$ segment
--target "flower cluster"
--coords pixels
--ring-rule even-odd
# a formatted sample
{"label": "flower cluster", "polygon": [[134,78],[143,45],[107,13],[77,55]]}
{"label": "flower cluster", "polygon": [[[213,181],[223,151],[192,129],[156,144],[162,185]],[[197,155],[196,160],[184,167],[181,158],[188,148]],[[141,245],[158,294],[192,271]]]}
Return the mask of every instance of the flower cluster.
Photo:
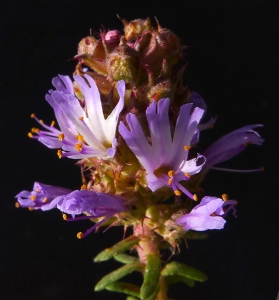
{"label": "flower cluster", "polygon": [[[211,128],[215,122],[215,118],[202,122],[207,106],[200,95],[183,86],[182,77],[185,67],[180,67],[179,62],[184,50],[178,37],[168,29],[162,27],[157,20],[157,28],[152,27],[150,19],[129,22],[123,19],[124,36],[118,30],[102,31],[100,40],[90,36],[83,39],[78,45],[78,54],[74,57],[78,62],[73,78],[60,75],[52,80],[55,90],[50,90],[46,96],[47,102],[52,106],[59,128],[54,127],[55,122],[48,126],[31,114],[43,129],[33,127],[28,137],[36,139],[49,148],[56,149],[59,158],[65,157],[77,159],[83,173],[83,183],[80,190],[70,190],[66,188],[51,186],[36,182],[32,191],[22,191],[17,196],[17,206],[46,210],[57,208],[63,213],[63,219],[70,221],[88,219],[96,223],[84,233],[78,233],[79,238],[84,237],[102,224],[129,226],[134,229],[134,237],[138,244],[136,248],[141,262],[147,268],[149,254],[158,257],[161,250],[170,246],[175,250],[181,238],[185,238],[190,231],[201,231],[224,228],[226,214],[230,211],[235,215],[236,200],[228,200],[228,196],[217,197],[205,196],[199,184],[210,169],[222,169],[215,166],[228,160],[245,149],[248,144],[262,145],[263,140],[255,129],[263,125],[251,125],[243,127],[224,136],[203,151],[199,147],[200,134],[204,129]],[[155,299],[147,297],[143,287],[142,299]],[[167,241],[166,245],[159,244],[162,240]]]}

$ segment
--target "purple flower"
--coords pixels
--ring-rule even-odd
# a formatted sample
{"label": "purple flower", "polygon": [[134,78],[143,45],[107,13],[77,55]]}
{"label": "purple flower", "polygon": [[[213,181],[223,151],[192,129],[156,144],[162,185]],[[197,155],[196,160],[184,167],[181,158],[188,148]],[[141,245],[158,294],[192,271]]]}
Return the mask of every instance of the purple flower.
{"label": "purple flower", "polygon": [[169,117],[169,99],[161,99],[157,104],[154,100],[146,110],[146,113],[150,133],[151,143],[149,143],[147,138],[144,134],[137,117],[131,113],[127,115],[127,120],[130,130],[127,129],[124,123],[120,122],[119,131],[126,142],[147,172],[146,178],[150,189],[154,191],[166,185],[172,188],[178,196],[180,194],[180,190],[193,199],[196,198],[185,188],[179,182],[183,180],[189,180],[190,176],[199,172],[202,168],[205,162],[205,158],[198,154],[197,158],[187,160],[190,147],[196,132],[197,127],[204,111],[197,106],[191,114],[192,104],[186,104],[181,106],[179,115],[173,135],[171,133]]}
{"label": "purple flower", "polygon": [[52,200],[59,196],[65,195],[70,193],[72,191],[69,189],[47,185],[37,182],[35,182],[33,187],[33,191],[25,191],[25,190],[21,192],[17,195],[16,196],[18,202],[21,207],[27,207],[33,209],[37,209],[48,210],[53,208],[53,207],[49,205],[52,203]]}
{"label": "purple flower", "polygon": [[[57,206],[58,209],[64,213],[71,214],[73,219],[70,219],[64,215],[63,216],[65,220],[69,221],[73,221],[103,217],[103,219],[88,229],[85,233],[79,232],[77,235],[78,238],[82,238],[86,236],[92,232],[95,228],[99,226],[117,213],[124,212],[127,210],[124,203],[124,199],[117,196],[112,195],[88,190],[76,190],[67,195],[58,197],[53,200],[53,204]],[[75,216],[81,214],[85,214],[86,216],[77,217]]]}
{"label": "purple flower", "polygon": [[185,231],[189,230],[204,231],[210,229],[222,229],[226,221],[223,219],[227,214],[229,210],[233,210],[233,214],[235,215],[235,210],[234,205],[236,205],[236,200],[229,200],[223,201],[222,199],[215,197],[211,197],[207,196],[202,199],[200,204],[193,208],[189,214],[186,214],[178,219],[177,222],[179,225],[183,226]]}
{"label": "purple flower", "polygon": [[231,158],[239,153],[244,150],[247,145],[249,144],[262,145],[263,141],[264,141],[257,132],[253,130],[254,128],[264,126],[259,124],[254,125],[250,125],[243,127],[228,134],[224,136],[218,140],[206,149],[203,153],[207,159],[204,169],[208,169]]}
{"label": "purple flower", "polygon": [[[60,149],[58,152],[59,157],[68,157],[78,159],[93,157],[113,157],[116,149],[116,141],[115,134],[119,115],[123,108],[124,104],[125,82],[120,80],[117,84],[117,88],[120,98],[118,103],[109,116],[105,119],[103,112],[100,96],[97,86],[91,76],[85,75],[88,84],[82,76],[73,76],[82,92],[85,99],[86,107],[82,108],[79,101],[74,95],[73,86],[69,77],[60,75],[52,80],[53,84],[56,88],[56,91],[50,90],[46,97],[46,99],[53,108],[59,125],[61,130],[56,129],[52,126],[42,125],[47,131],[41,131],[35,128],[31,131],[38,135],[29,134],[50,148],[63,148],[63,153]],[[40,122],[36,117],[35,119]]]}

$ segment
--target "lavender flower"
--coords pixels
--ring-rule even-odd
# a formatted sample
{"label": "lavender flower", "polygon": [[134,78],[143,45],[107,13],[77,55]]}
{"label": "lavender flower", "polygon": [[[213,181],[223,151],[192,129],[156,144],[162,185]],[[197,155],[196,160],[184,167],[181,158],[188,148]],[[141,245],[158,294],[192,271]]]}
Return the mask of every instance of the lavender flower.
{"label": "lavender flower", "polygon": [[161,99],[157,104],[154,100],[147,109],[146,114],[150,131],[151,145],[147,140],[139,123],[135,115],[131,114],[127,114],[127,122],[130,128],[129,131],[121,121],[119,127],[119,132],[147,172],[146,178],[150,189],[154,191],[166,185],[171,187],[177,195],[181,194],[180,190],[193,199],[196,198],[185,188],[179,182],[183,180],[189,180],[190,176],[199,172],[202,168],[205,162],[205,158],[198,154],[197,158],[187,160],[189,150],[199,122],[202,116],[204,111],[197,106],[191,114],[192,104],[186,104],[181,106],[174,133],[172,138],[168,113],[170,99]]}
{"label": "lavender flower", "polygon": [[227,215],[228,211],[232,209],[235,216],[235,210],[234,205],[236,205],[236,200],[229,200],[223,201],[222,199],[215,197],[211,197],[207,196],[202,199],[200,204],[193,208],[191,212],[181,217],[177,220],[177,224],[183,226],[185,231],[189,230],[204,231],[210,229],[222,229],[226,221],[222,218]]}
{"label": "lavender flower", "polygon": [[62,196],[70,193],[72,191],[70,190],[62,187],[58,187],[47,185],[37,182],[35,182],[33,187],[33,191],[27,191],[25,190],[21,192],[17,195],[14,197],[16,197],[18,202],[21,207],[27,207],[33,209],[50,210],[48,209],[54,208],[49,204],[53,201],[52,200],[59,196]]}
{"label": "lavender flower", "polygon": [[[102,217],[106,217],[98,222],[84,233],[79,232],[76,237],[80,238],[85,237],[95,229],[114,215],[118,213],[128,211],[124,204],[124,200],[118,196],[87,190],[76,190],[65,196],[60,196],[53,200],[53,205],[57,206],[58,209],[64,213],[71,214],[73,219],[70,219],[64,215],[63,216],[65,220],[69,221],[73,221],[87,219],[97,218]],[[86,216],[77,217],[75,216],[81,214],[86,214]]]}
{"label": "lavender flower", "polygon": [[118,103],[109,116],[105,120],[98,89],[93,79],[89,75],[84,75],[89,84],[80,76],[74,76],[75,81],[77,82],[84,96],[86,103],[86,112],[81,106],[78,99],[74,96],[73,87],[70,78],[66,76],[60,76],[53,79],[53,84],[56,88],[56,91],[50,90],[46,97],[46,99],[53,108],[61,130],[57,130],[52,126],[42,125],[47,131],[41,131],[35,128],[31,131],[38,135],[29,134],[50,148],[62,148],[64,152],[58,151],[59,157],[68,157],[78,159],[93,157],[114,157],[116,146],[116,141],[115,134],[119,115],[123,108],[124,104],[125,82],[120,80],[117,84],[117,88],[120,98]]}
{"label": "lavender flower", "polygon": [[203,152],[207,159],[203,170],[207,170],[218,164],[228,160],[242,151],[243,151],[248,144],[262,145],[263,141],[264,141],[257,132],[252,129],[263,126],[264,125],[257,124],[255,125],[250,125],[243,127],[228,134],[219,139]]}

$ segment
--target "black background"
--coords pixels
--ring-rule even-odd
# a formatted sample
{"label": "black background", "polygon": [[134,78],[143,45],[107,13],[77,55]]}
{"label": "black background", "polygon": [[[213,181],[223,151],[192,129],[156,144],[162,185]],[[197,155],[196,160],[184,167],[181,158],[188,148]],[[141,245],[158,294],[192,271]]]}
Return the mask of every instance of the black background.
{"label": "black background", "polygon": [[210,171],[203,186],[207,194],[219,196],[225,192],[238,201],[238,218],[229,217],[224,231],[211,231],[207,241],[189,241],[189,249],[182,245],[182,253],[176,258],[203,270],[209,277],[208,281],[192,289],[179,284],[171,288],[170,299],[204,300],[213,299],[245,300],[276,299],[279,287],[279,266],[278,227],[279,204],[277,183],[278,179],[278,114],[279,110],[277,85],[278,77],[278,7],[275,1],[237,1],[191,0],[162,2],[158,1],[52,1],[43,0],[39,1],[17,1],[1,2],[1,15],[1,57],[0,74],[1,152],[0,269],[0,298],[6,300],[23,299],[125,299],[124,295],[105,292],[93,293],[94,286],[101,277],[116,268],[118,264],[110,261],[102,264],[93,264],[92,259],[99,251],[121,239],[123,233],[120,228],[113,228],[104,233],[93,234],[82,240],[75,239],[76,232],[86,230],[90,225],[88,221],[68,223],[63,221],[59,211],[37,212],[14,208],[14,196],[23,189],[31,190],[34,181],[76,189],[80,187],[80,172],[72,159],[58,159],[55,150],[50,150],[34,140],[28,139],[27,133],[35,124],[29,117],[32,112],[49,124],[54,116],[44,97],[51,84],[51,79],[58,74],[72,74],[76,63],[68,60],[75,55],[78,42],[89,33],[90,28],[97,34],[102,24],[108,29],[122,29],[122,23],[117,19],[116,14],[129,20],[157,16],[162,26],[170,29],[180,37],[183,43],[192,47],[187,57],[190,63],[185,73],[185,82],[204,97],[208,105],[210,114],[218,116],[215,128],[201,137],[205,145],[222,135],[244,125],[260,123],[266,125],[260,132],[266,140],[263,147],[249,146],[245,152],[226,164],[226,166],[245,169],[265,166],[265,172],[248,174],[226,173]]}

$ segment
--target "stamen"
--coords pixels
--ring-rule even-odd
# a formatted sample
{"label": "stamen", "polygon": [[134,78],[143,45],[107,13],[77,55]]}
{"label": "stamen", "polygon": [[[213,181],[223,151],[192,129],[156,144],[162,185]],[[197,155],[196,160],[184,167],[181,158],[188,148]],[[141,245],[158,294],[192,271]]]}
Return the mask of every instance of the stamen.
{"label": "stamen", "polygon": [[194,194],[193,196],[193,200],[196,201],[198,201],[198,197],[197,194]]}
{"label": "stamen", "polygon": [[229,199],[228,194],[222,194],[222,197],[223,201],[227,201]]}
{"label": "stamen", "polygon": [[62,215],[63,219],[63,220],[67,221],[68,219],[67,215],[63,213]]}
{"label": "stamen", "polygon": [[62,133],[61,134],[60,133],[58,137],[60,141],[64,140],[64,134]]}
{"label": "stamen", "polygon": [[37,189],[36,187],[35,192],[40,193],[40,189],[38,187]]}
{"label": "stamen", "polygon": [[84,143],[84,139],[82,135],[80,134],[78,134],[76,138],[78,141],[82,143],[83,141]]}
{"label": "stamen", "polygon": [[44,124],[43,120],[41,119],[38,121],[42,124]]}
{"label": "stamen", "polygon": [[168,185],[171,185],[173,181],[173,178],[170,178],[168,181]]}
{"label": "stamen", "polygon": [[81,190],[86,190],[86,185],[84,183],[81,187]]}
{"label": "stamen", "polygon": [[245,143],[244,142],[244,147],[246,147],[250,144],[253,144],[249,141]]}
{"label": "stamen", "polygon": [[76,150],[80,152],[81,150],[82,152],[82,144],[75,144]]}
{"label": "stamen", "polygon": [[188,151],[192,148],[191,147],[190,145],[186,146],[188,145],[184,146],[184,150],[187,151]]}
{"label": "stamen", "polygon": [[181,192],[179,190],[175,190],[174,193],[176,196],[181,196]]}
{"label": "stamen", "polygon": [[175,174],[176,173],[172,170],[171,169],[168,173],[169,178],[170,177],[173,177]]}
{"label": "stamen", "polygon": [[29,211],[33,211],[35,209],[32,207],[28,207]]}
{"label": "stamen", "polygon": [[60,160],[62,157],[62,152],[60,148],[57,152],[57,154]]}
{"label": "stamen", "polygon": [[41,201],[44,203],[48,202],[47,201],[47,197],[46,197]]}
{"label": "stamen", "polygon": [[31,195],[30,198],[33,202],[34,201],[36,200],[36,196],[35,195]]}
{"label": "stamen", "polygon": [[78,118],[80,119],[78,120],[83,121],[84,117],[83,118],[82,116]]}
{"label": "stamen", "polygon": [[33,135],[30,131],[28,134],[28,137],[33,138]]}
{"label": "stamen", "polygon": [[263,167],[256,169],[243,170],[235,169],[222,168],[218,167],[212,167],[210,168],[214,170],[225,171],[229,172],[244,173],[257,172],[264,171],[264,167]]}
{"label": "stamen", "polygon": [[52,121],[50,126],[53,127],[55,125],[55,121]]}
{"label": "stamen", "polygon": [[84,238],[83,237],[83,233],[82,232],[78,232],[77,234],[77,238],[80,239]]}
{"label": "stamen", "polygon": [[17,208],[21,207],[20,206],[20,205],[17,201],[15,204],[16,209]]}
{"label": "stamen", "polygon": [[35,118],[35,114],[33,112],[30,116],[31,118]]}
{"label": "stamen", "polygon": [[188,178],[190,178],[192,176],[188,173],[184,173],[184,175]]}

